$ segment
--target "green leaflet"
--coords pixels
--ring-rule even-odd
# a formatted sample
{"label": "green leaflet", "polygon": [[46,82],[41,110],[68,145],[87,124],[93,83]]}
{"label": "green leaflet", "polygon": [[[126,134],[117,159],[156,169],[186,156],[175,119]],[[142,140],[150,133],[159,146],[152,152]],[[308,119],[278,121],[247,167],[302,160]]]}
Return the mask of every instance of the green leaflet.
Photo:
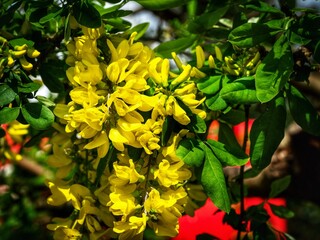
{"label": "green leaflet", "polygon": [[264,113],[259,116],[254,122],[251,129],[250,136],[251,145],[250,148],[251,163],[254,170],[261,170],[270,164],[271,158],[284,136],[284,131],[286,118],[286,114],[284,98],[281,96],[279,96],[269,103]]}
{"label": "green leaflet", "polygon": [[149,25],[149,23],[141,23],[126,31],[125,34],[131,35],[131,33],[136,32],[137,32],[137,35],[136,35],[134,40],[136,41],[137,40],[143,36],[148,29]]}
{"label": "green leaflet", "polygon": [[289,108],[292,116],[296,123],[299,125],[307,132],[314,135],[320,135],[320,117],[316,110],[311,104],[298,89],[291,85],[290,84],[286,93],[288,100]]}
{"label": "green leaflet", "polygon": [[256,85],[257,97],[262,103],[266,103],[275,97],[281,90],[285,84],[288,80],[293,70],[293,59],[290,45],[286,38],[282,35],[276,42],[271,50],[258,67],[256,73]]}
{"label": "green leaflet", "polygon": [[262,1],[251,1],[243,5],[247,9],[251,9],[260,12],[267,13],[269,13],[282,14],[280,15],[284,16],[284,13],[280,10],[277,8],[270,6],[271,5],[267,3]]}
{"label": "green leaflet", "polygon": [[229,8],[229,5],[226,5],[225,7],[219,8],[214,11],[210,11],[206,12],[199,16],[195,17],[196,18],[189,22],[188,30],[192,33],[196,33],[197,34],[201,33],[206,30],[214,28],[213,27],[213,25],[217,24],[219,21],[225,14]]}
{"label": "green leaflet", "polygon": [[284,206],[280,206],[269,203],[268,203],[272,211],[275,215],[279,217],[288,219],[294,217],[295,213]]}
{"label": "green leaflet", "polygon": [[249,159],[249,158],[238,145],[234,144],[235,145],[230,145],[224,144],[220,142],[211,140],[208,140],[207,142],[215,156],[223,165],[224,166],[241,166],[247,163]]}
{"label": "green leaflet", "polygon": [[91,4],[86,0],[79,0],[74,3],[73,8],[72,7],[74,16],[78,23],[89,28],[99,28],[101,25],[101,17],[99,11]]}
{"label": "green leaflet", "polygon": [[178,146],[176,151],[176,155],[180,158],[187,164],[194,167],[200,167],[203,163],[203,159],[204,161],[205,154],[203,150],[199,145],[203,146],[203,143],[197,139],[184,139],[180,141],[179,146]]}
{"label": "green leaflet", "polygon": [[18,116],[20,112],[20,108],[18,107],[11,108],[7,107],[4,107],[4,108],[0,110],[0,124],[9,123],[15,120]]}
{"label": "green leaflet", "polygon": [[259,101],[256,95],[255,85],[254,78],[252,77],[247,77],[239,79],[235,81],[227,84],[221,89],[220,93],[220,97],[228,103],[233,104],[249,104],[258,103]]}
{"label": "green leaflet", "polygon": [[64,86],[62,82],[64,80],[65,76],[65,72],[64,68],[65,64],[63,61],[53,60],[49,60],[48,62],[41,64],[39,71],[43,81],[46,86],[52,92],[56,93],[60,93],[64,91]]}
{"label": "green leaflet", "polygon": [[160,136],[160,140],[161,146],[165,146],[168,142],[169,140],[171,135],[174,128],[175,122],[172,116],[167,116],[165,119],[165,120],[162,127],[162,131]]}
{"label": "green leaflet", "polygon": [[21,111],[24,118],[33,128],[40,130],[46,129],[46,128],[50,127],[54,120],[54,116],[50,109],[39,103],[28,103],[23,106],[22,107]]}
{"label": "green leaflet", "polygon": [[12,102],[15,98],[17,94],[14,91],[11,87],[6,84],[1,84],[0,87],[0,107],[8,104]]}
{"label": "green leaflet", "polygon": [[279,179],[278,179],[272,182],[271,186],[271,190],[269,194],[269,198],[273,198],[277,196],[286,189],[287,189],[290,184],[291,180],[291,176],[289,175]]}
{"label": "green leaflet", "polygon": [[136,0],[136,2],[140,4],[145,8],[153,10],[158,10],[156,11],[168,9],[180,6],[185,4],[189,1],[187,0],[159,0],[155,1],[145,0]]}
{"label": "green leaflet", "polygon": [[30,83],[22,84],[18,86],[18,91],[22,93],[31,93],[37,90],[41,87],[41,84],[36,82],[32,82]]}
{"label": "green leaflet", "polygon": [[216,206],[220,209],[228,213],[229,213],[230,209],[230,201],[227,189],[224,175],[221,162],[219,160],[214,154],[210,148],[203,143],[202,147],[205,153],[205,159],[203,167],[200,178],[201,183],[203,187],[207,194]]}
{"label": "green leaflet", "polygon": [[246,23],[237,27],[231,31],[228,37],[228,40],[234,45],[239,46],[237,47],[248,48],[253,47],[260,43],[270,40],[273,36],[282,31],[282,30],[271,28],[268,25],[259,23]]}
{"label": "green leaflet", "polygon": [[165,58],[169,58],[173,57],[171,55],[172,52],[178,53],[184,50],[193,45],[198,36],[194,35],[189,35],[191,36],[184,37],[174,40],[162,43],[154,49],[155,53]]}
{"label": "green leaflet", "polygon": [[215,76],[211,76],[200,79],[197,82],[197,88],[202,92],[206,94],[215,94],[221,89],[223,82],[223,75],[213,75]]}

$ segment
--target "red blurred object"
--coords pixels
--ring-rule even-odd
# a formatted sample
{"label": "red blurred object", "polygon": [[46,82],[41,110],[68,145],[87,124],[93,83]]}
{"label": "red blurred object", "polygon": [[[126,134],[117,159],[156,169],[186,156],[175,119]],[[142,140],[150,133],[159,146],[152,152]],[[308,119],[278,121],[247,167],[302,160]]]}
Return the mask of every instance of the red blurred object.
{"label": "red blurred object", "polygon": [[[237,235],[237,231],[227,224],[222,223],[225,213],[221,211],[208,199],[203,207],[195,211],[195,215],[192,217],[186,215],[179,219],[180,228],[178,236],[171,240],[195,240],[197,235],[207,233],[221,240],[235,240]],[[258,197],[246,197],[244,200],[245,209],[251,206],[258,205],[265,201],[271,204],[285,206],[287,202],[282,198],[277,198],[265,200],[265,199]],[[265,208],[270,217],[269,222],[273,228],[281,232],[287,232],[287,220],[280,218],[273,214],[268,204],[264,204],[264,208]],[[245,123],[244,122],[232,127],[239,144],[243,144]],[[208,139],[218,140],[219,126],[219,122],[215,120],[211,124],[209,130]],[[246,153],[249,154],[250,150],[250,143],[248,138],[246,149]],[[249,119],[248,127],[250,132],[254,119]],[[239,210],[239,204],[233,206],[237,213]]]}
{"label": "red blurred object", "polygon": [[[179,219],[180,227],[178,236],[171,240],[195,240],[197,235],[204,234],[204,233],[209,234],[221,240],[235,240],[237,235],[237,231],[227,224],[223,223],[224,212],[218,210],[209,198],[203,207],[195,211],[195,215],[192,217],[188,216],[184,216]],[[278,231],[285,232],[287,231],[287,224],[286,220],[278,217],[272,213],[268,204],[263,205],[270,216],[269,222],[273,228],[277,229]],[[252,206],[260,204],[264,201],[266,201],[262,198],[256,197],[246,197],[245,200],[245,209]],[[286,202],[285,199],[279,198],[274,198],[267,201],[272,204],[277,205],[285,206]]]}

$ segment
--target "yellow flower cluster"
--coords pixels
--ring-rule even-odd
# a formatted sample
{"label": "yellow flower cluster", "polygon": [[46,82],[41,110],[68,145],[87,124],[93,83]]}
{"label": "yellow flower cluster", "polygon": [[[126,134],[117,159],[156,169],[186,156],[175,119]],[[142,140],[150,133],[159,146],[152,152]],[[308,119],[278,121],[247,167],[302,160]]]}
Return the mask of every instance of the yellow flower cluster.
{"label": "yellow flower cluster", "polygon": [[2,78],[3,74],[5,68],[12,68],[15,64],[17,59],[19,61],[20,65],[24,70],[28,71],[32,70],[33,66],[34,65],[27,60],[27,58],[31,59],[36,58],[40,55],[40,52],[32,47],[30,47],[26,44],[21,45],[17,45],[13,47],[11,47],[8,41],[4,38],[0,36],[0,78]]}
{"label": "yellow flower cluster", "polygon": [[[173,237],[178,233],[178,219],[184,212],[188,199],[185,183],[192,177],[192,172],[175,153],[180,140],[190,133],[186,127],[191,121],[191,114],[197,115],[204,120],[206,112],[200,108],[205,99],[198,91],[194,80],[206,76],[198,69],[203,66],[204,54],[201,48],[197,48],[197,66],[184,65],[174,52],[173,57],[178,67],[177,71],[171,71],[169,60],[155,56],[151,49],[140,42],[134,42],[135,32],[127,39],[116,41],[102,35],[102,29],[90,29],[83,27],[83,35],[75,38],[67,47],[70,54],[66,60],[70,66],[67,71],[67,76],[72,88],[69,95],[71,100],[67,103],[57,104],[54,113],[59,119],[60,125],[56,124],[57,134],[53,139],[53,154],[49,159],[49,164],[57,168],[56,180],[47,183],[52,193],[48,200],[49,204],[58,205],[71,202],[75,210],[68,219],[56,219],[57,223],[49,226],[55,233],[55,239],[66,237],[81,238],[83,232],[89,233],[90,239],[95,239],[105,234],[117,234],[119,239],[142,239],[146,227],[152,228],[157,235]],[[162,139],[164,124],[167,118],[173,118],[179,127],[170,134],[166,143]],[[98,44],[104,44],[103,48]]]}

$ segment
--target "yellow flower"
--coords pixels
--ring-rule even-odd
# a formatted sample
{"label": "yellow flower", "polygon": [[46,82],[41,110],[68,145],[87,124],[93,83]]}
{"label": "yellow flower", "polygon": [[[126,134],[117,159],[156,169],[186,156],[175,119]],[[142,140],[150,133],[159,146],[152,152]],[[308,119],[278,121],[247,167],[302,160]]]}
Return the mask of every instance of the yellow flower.
{"label": "yellow flower", "polygon": [[104,97],[98,95],[97,93],[97,89],[95,86],[91,86],[91,84],[90,84],[86,87],[88,88],[80,87],[76,87],[71,90],[70,93],[69,93],[72,100],[73,101],[78,104],[83,105],[92,106],[96,106],[98,103],[100,99],[104,99]]}
{"label": "yellow flower", "polygon": [[113,231],[119,234],[119,240],[132,240],[142,240],[144,229],[145,231],[147,220],[148,222],[148,218],[145,213],[142,213],[142,217],[132,216],[130,217],[128,222],[124,221],[119,221],[114,223],[114,226]]}
{"label": "yellow flower", "polygon": [[203,65],[205,60],[205,55],[203,49],[202,50],[201,46],[196,46],[196,60],[197,64],[196,65],[199,70],[200,67],[201,69]]}
{"label": "yellow flower", "polygon": [[80,240],[82,236],[82,234],[76,229],[72,229],[64,227],[60,227],[55,230],[53,238],[55,240]]}
{"label": "yellow flower", "polygon": [[178,189],[176,194],[172,189],[163,199],[160,195],[159,191],[153,188],[150,192],[147,199],[144,204],[145,211],[146,211],[151,221],[147,222],[149,226],[154,229],[155,233],[159,236],[163,236],[172,237],[176,236],[178,233],[179,226],[178,222],[178,218],[182,216],[181,211],[183,211],[183,207],[178,202],[187,195],[180,194],[184,191],[183,188]]}
{"label": "yellow flower", "polygon": [[118,216],[122,216],[125,218],[129,215],[136,209],[140,207],[140,206],[135,203],[135,199],[133,195],[132,197],[132,194],[126,194],[122,192],[121,193],[113,192],[109,194],[110,200],[107,205],[108,207],[109,205],[109,210],[111,211],[113,215]]}
{"label": "yellow flower", "polygon": [[88,87],[88,84],[95,85],[99,83],[102,80],[103,74],[98,61],[96,57],[91,53],[87,53],[81,61],[77,61],[75,62],[75,66],[73,67],[68,68],[67,72],[66,72],[68,79],[74,86],[78,86],[79,85],[86,88]]}
{"label": "yellow flower", "polygon": [[168,160],[164,159],[160,162],[159,167],[159,169],[155,170],[154,174],[154,178],[158,180],[160,184],[166,187],[171,187],[169,186],[175,185],[189,179],[192,175],[190,171],[186,168],[183,168],[184,164],[182,161],[173,163],[171,165]]}
{"label": "yellow flower", "polygon": [[159,57],[152,59],[149,63],[149,73],[151,78],[158,84],[162,85],[163,87],[167,87],[168,85],[168,79],[170,66],[169,61],[168,59],[163,59]]}
{"label": "yellow flower", "polygon": [[23,136],[27,134],[28,134],[28,132],[29,124],[21,124],[21,123],[17,121],[14,121],[9,124],[7,131],[11,138],[17,143],[21,143],[23,140]]}
{"label": "yellow flower", "polygon": [[117,162],[114,163],[113,166],[115,173],[116,176],[120,179],[124,181],[124,184],[122,185],[135,183],[139,181],[142,181],[146,178],[142,175],[141,175],[136,171],[135,166],[132,159],[130,159],[129,162],[129,166],[122,166],[117,164]]}

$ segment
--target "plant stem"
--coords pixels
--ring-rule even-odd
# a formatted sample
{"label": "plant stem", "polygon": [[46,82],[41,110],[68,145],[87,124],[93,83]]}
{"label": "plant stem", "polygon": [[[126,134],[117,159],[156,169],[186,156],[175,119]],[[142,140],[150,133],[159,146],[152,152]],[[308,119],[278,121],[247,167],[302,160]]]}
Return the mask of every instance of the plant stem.
{"label": "plant stem", "polygon": [[[244,194],[244,170],[245,166],[244,165],[240,167],[239,181],[240,187],[240,212],[239,219],[237,236],[237,240],[240,240],[241,238],[241,233],[243,222],[245,221],[245,217]],[[245,153],[248,140],[249,124],[249,111],[250,105],[245,105],[245,118],[244,137],[242,147],[242,148]]]}

